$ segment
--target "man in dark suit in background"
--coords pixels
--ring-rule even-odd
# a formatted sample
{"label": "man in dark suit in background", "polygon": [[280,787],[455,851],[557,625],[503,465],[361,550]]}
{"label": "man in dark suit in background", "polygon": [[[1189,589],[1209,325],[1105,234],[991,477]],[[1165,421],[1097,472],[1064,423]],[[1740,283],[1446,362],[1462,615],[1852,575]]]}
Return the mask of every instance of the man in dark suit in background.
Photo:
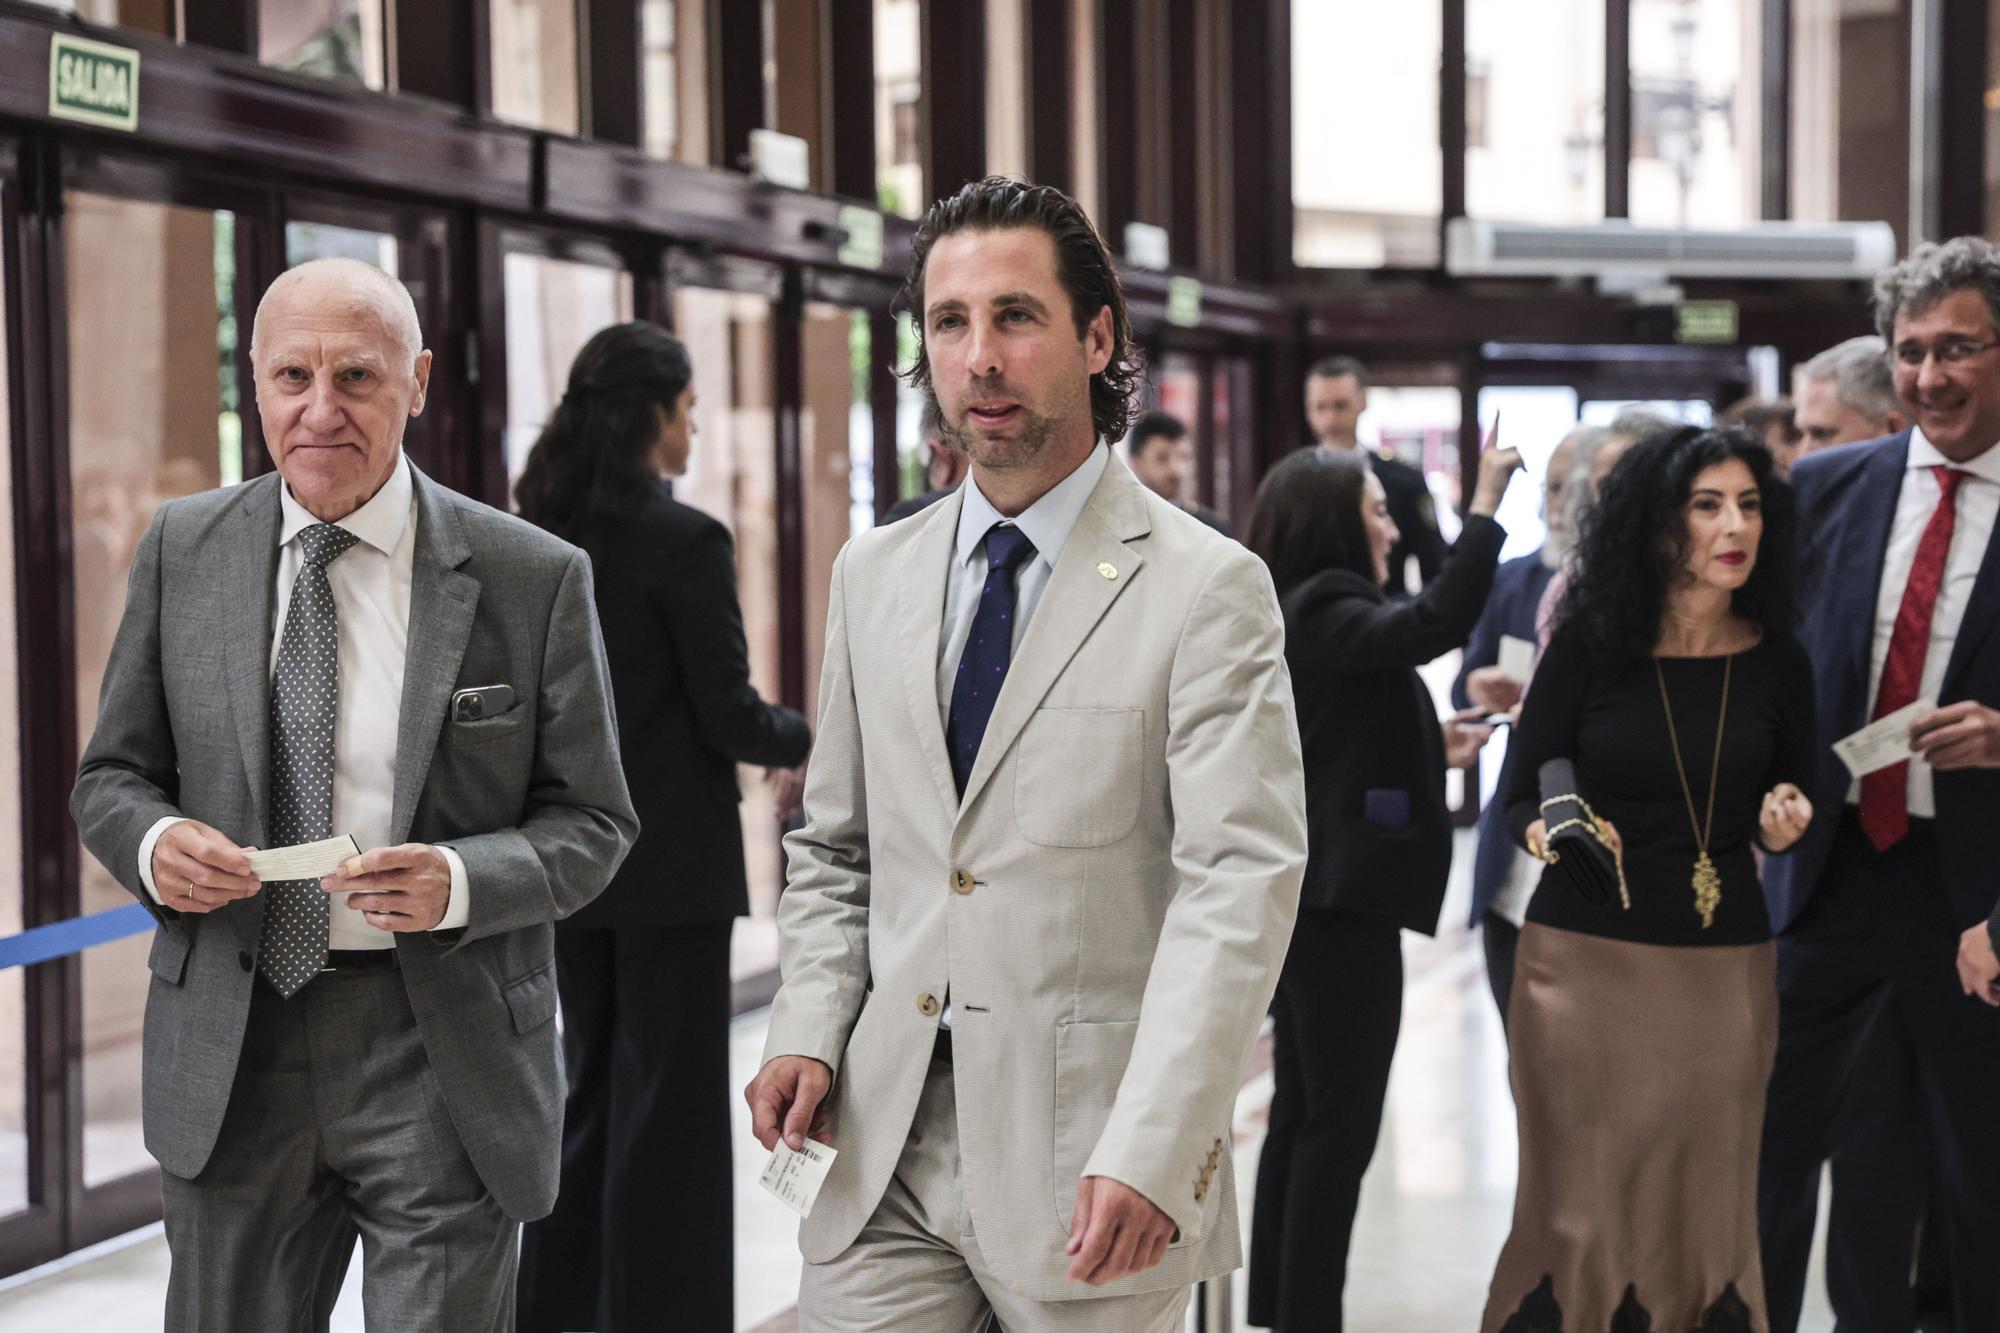
{"label": "man in dark suit in background", "polygon": [[[1976,237],[1921,247],[1876,282],[1876,323],[1890,346],[1897,390],[1913,418],[1909,432],[1808,456],[1795,469],[1804,532],[1818,534],[1805,558],[1821,573],[1799,634],[1814,662],[1822,753],[1812,798],[1820,814],[1797,847],[1767,862],[1764,886],[1779,944],[1780,1025],[1760,1166],[1760,1222],[1772,1330],[1796,1330],[1821,1178],[1838,1110],[1865,1051],[1896,1044],[1901,1060],[1881,1060],[1876,1077],[1894,1079],[1905,1114],[1925,1123],[1949,1195],[1936,1203],[1950,1242],[1957,1333],[1992,1333],[2000,1319],[2000,1138],[1993,1126],[2000,1095],[2000,1011],[1966,995],[1951,963],[1969,929],[1992,913],[2000,837],[2000,546],[1993,539],[2000,487],[2000,252]],[[1828,1271],[1846,1276],[1832,1294],[1836,1317],[1857,1328],[1911,1328],[1910,1249],[1898,1245],[1886,1253],[1842,1256]],[[1935,701],[1910,726],[1915,758],[1852,781],[1830,743],[1923,699]],[[1851,1201],[1864,1209],[1913,1216],[1924,1174],[1913,1171],[1903,1197]]]}
{"label": "man in dark suit in background", "polygon": [[[1369,462],[1386,492],[1388,510],[1401,536],[1389,554],[1389,596],[1405,597],[1431,582],[1442,567],[1446,544],[1439,530],[1434,502],[1420,470],[1368,451]],[[1316,362],[1308,373],[1305,389],[1305,409],[1310,429],[1321,450],[1359,450],[1358,423],[1367,406],[1368,374],[1360,362],[1352,357],[1338,356]],[[1415,587],[1410,586],[1406,567],[1413,557],[1418,565],[1418,578]]]}
{"label": "man in dark suit in background", "polygon": [[1127,437],[1128,462],[1135,476],[1156,494],[1225,536],[1231,536],[1228,526],[1220,516],[1207,508],[1183,497],[1194,462],[1194,442],[1186,426],[1170,414],[1160,411],[1148,411],[1135,421]]}
{"label": "man in dark suit in background", "polygon": [[901,498],[887,510],[882,519],[883,524],[896,522],[922,511],[956,490],[969,469],[969,460],[947,443],[940,428],[940,420],[935,405],[927,402],[922,411],[920,430],[922,446],[927,452],[925,476],[927,489],[919,494]]}
{"label": "man in dark suit in background", "polygon": [[[1453,686],[1453,704],[1460,709],[1478,707],[1490,713],[1507,712],[1521,701],[1526,683],[1505,675],[1497,665],[1503,635],[1537,643],[1537,613],[1547,588],[1571,547],[1569,490],[1578,450],[1590,448],[1610,435],[1605,428],[1580,425],[1568,432],[1550,456],[1543,482],[1543,516],[1548,536],[1536,552],[1506,561],[1497,568],[1486,606],[1463,652],[1461,671]],[[1515,847],[1506,828],[1503,802],[1496,800],[1483,807],[1479,821],[1470,924],[1482,931],[1490,985],[1504,1026],[1516,943],[1527,900],[1539,878],[1540,862]],[[1505,791],[1506,772],[1504,759],[1495,792]],[[1477,762],[1467,772],[1467,781],[1478,782]]]}

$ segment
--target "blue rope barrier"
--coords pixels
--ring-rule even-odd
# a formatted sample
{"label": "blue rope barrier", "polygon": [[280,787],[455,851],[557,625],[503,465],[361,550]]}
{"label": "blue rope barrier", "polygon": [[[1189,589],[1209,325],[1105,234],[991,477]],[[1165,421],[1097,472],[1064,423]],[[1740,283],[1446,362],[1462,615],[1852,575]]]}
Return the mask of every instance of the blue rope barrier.
{"label": "blue rope barrier", "polygon": [[142,905],[134,904],[37,927],[0,939],[0,971],[42,963],[80,952],[91,947],[148,931],[154,927],[154,920]]}

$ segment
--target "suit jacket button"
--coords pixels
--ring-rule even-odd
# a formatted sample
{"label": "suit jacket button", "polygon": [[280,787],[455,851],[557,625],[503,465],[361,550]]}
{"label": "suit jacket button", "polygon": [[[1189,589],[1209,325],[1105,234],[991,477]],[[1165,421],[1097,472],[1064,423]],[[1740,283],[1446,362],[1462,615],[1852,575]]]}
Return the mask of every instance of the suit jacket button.
{"label": "suit jacket button", "polygon": [[953,890],[960,895],[969,895],[975,887],[974,876],[968,871],[960,869],[954,871],[951,876],[950,883]]}
{"label": "suit jacket button", "polygon": [[253,960],[251,954],[246,951],[239,951],[239,963],[242,970],[249,973],[253,968]]}
{"label": "suit jacket button", "polygon": [[938,1015],[941,1007],[936,997],[929,993],[923,993],[918,997],[917,1006],[920,1013],[926,1017],[934,1017]]}

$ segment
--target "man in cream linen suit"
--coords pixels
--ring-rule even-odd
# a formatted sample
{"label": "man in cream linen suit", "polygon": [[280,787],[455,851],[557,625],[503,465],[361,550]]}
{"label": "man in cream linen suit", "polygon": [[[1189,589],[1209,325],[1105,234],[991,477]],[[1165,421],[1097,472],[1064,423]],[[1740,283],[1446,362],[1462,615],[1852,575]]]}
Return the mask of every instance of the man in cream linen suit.
{"label": "man in cream linen suit", "polygon": [[1166,1330],[1180,1327],[1192,1283],[1240,1264],[1229,1129],[1241,1072],[1287,948],[1305,856],[1302,773],[1278,608],[1265,568],[1242,548],[1143,489],[1103,442],[1123,433],[1136,374],[1122,295],[1103,244],[1077,205],[1056,190],[989,178],[934,206],[919,229],[907,295],[924,340],[912,377],[940,406],[948,438],[972,460],[971,482],[917,518],[857,537],[833,572],[819,735],[779,916],[784,984],[774,1004],[764,1067],[746,1093],[760,1141],[823,1139],[839,1154],[801,1234],[803,1330]]}

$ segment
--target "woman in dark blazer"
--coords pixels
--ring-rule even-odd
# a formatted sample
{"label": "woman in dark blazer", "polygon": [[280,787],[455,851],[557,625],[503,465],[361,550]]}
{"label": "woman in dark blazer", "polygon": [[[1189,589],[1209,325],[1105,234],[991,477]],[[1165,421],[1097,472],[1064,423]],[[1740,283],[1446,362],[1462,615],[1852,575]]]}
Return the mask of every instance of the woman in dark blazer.
{"label": "woman in dark blazer", "polygon": [[1400,1020],[1403,979],[1400,928],[1434,933],[1450,865],[1452,835],[1444,792],[1445,768],[1470,763],[1490,732],[1459,714],[1444,728],[1417,667],[1465,643],[1485,603],[1505,533],[1492,517],[1520,458],[1511,450],[1488,449],[1463,531],[1438,577],[1413,599],[1390,601],[1383,590],[1396,533],[1380,483],[1362,456],[1302,450],[1275,467],[1258,490],[1247,544],[1269,564],[1282,608],[1306,774],[1309,855],[1297,924],[1274,1000],[1274,1092],[1256,1186],[1249,1282],[1249,1323],[1286,1331],[1339,1330],[1349,1242],[1360,1184],[1375,1147]]}
{"label": "woman in dark blazer", "polygon": [[642,826],[636,845],[602,895],[556,928],[556,951],[568,1080],[561,1187],[553,1214],[525,1229],[517,1326],[525,1333],[574,1329],[733,1328],[732,1169],[728,1067],[731,926],[748,908],[736,765],[757,764],[777,770],[781,806],[794,805],[811,733],[801,714],[763,701],[750,682],[730,534],[718,520],[674,500],[664,481],[684,471],[695,426],[691,365],[683,345],[660,327],[638,321],[604,328],[578,353],[562,400],[529,457],[515,494],[523,516],[589,552],[620,732],[622,764]]}

